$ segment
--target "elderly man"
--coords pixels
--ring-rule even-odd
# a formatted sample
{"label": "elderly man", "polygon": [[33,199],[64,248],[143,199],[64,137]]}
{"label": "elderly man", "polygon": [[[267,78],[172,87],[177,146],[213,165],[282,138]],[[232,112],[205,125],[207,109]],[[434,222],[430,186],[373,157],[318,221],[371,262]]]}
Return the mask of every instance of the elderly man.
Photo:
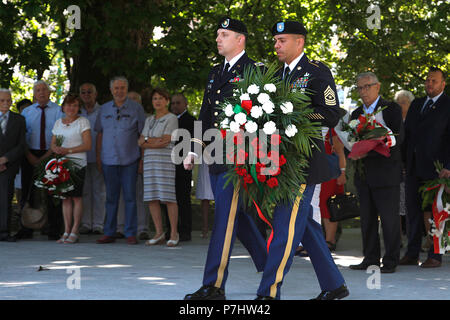
{"label": "elderly man", "polygon": [[385,108],[377,116],[378,121],[389,128],[394,133],[396,142],[390,149],[390,157],[386,157],[374,151],[369,152],[362,160],[364,166],[363,173],[355,173],[355,185],[359,193],[364,260],[359,264],[349,266],[355,270],[365,270],[371,265],[380,265],[380,243],[378,231],[378,215],[380,218],[383,230],[385,253],[382,260],[383,264],[381,268],[382,273],[394,273],[399,261],[401,237],[400,232],[400,221],[398,217],[399,209],[401,173],[401,157],[400,146],[404,137],[402,114],[401,108],[396,103],[384,100],[379,94],[381,85],[373,72],[367,72],[358,75],[356,81],[357,89],[362,101],[363,105],[357,108],[351,115],[351,120],[356,119],[364,113],[371,114],[376,112],[381,108]]}
{"label": "elderly man", "polygon": [[14,182],[15,176],[19,170],[25,148],[25,119],[20,115],[9,111],[12,103],[10,90],[5,89],[0,89],[0,241],[7,241],[14,242],[16,237],[10,235],[10,221],[12,214],[12,207],[11,205],[14,192]]}
{"label": "elderly man", "polygon": [[[137,207],[138,230],[139,240],[146,240],[150,239],[148,234],[149,224],[149,217],[150,215],[148,206],[144,205],[143,198],[143,162],[142,157],[139,163],[137,181],[136,189]],[[123,233],[125,222],[125,206],[123,198],[123,194],[120,195],[118,214],[118,229],[116,233],[115,237],[120,239],[124,237]],[[132,91],[128,91],[128,98],[132,100],[141,105],[142,105],[142,96],[138,92]]]}
{"label": "elderly man", "polygon": [[[405,142],[403,148],[403,153],[406,160],[407,177],[406,182],[406,199],[407,213],[406,218],[408,229],[408,245],[406,254],[400,261],[400,265],[418,265],[423,229],[422,199],[418,190],[425,181],[436,179],[438,175],[434,164],[435,160],[440,162],[445,166],[438,176],[450,178],[450,153],[449,149],[450,133],[450,98],[443,92],[446,84],[444,72],[438,68],[430,68],[425,83],[426,97],[415,99],[412,103],[406,118],[405,127]],[[430,246],[427,260],[421,264],[421,268],[429,268],[440,267],[442,262],[442,255],[434,253],[434,247]],[[431,208],[426,208],[424,212],[431,212]]]}
{"label": "elderly man", "polygon": [[103,171],[106,189],[106,202],[105,206],[106,216],[104,228],[104,236],[96,241],[101,244],[115,242],[114,236],[117,228],[117,215],[119,200],[118,196],[122,190],[125,203],[125,234],[128,244],[137,244],[136,236],[137,232],[136,182],[139,162],[141,156],[141,152],[137,143],[140,133],[144,127],[145,117],[143,107],[127,97],[128,89],[128,80],[123,77],[114,77],[110,83],[110,89],[113,96],[113,100],[102,105],[94,127],[97,134],[97,163],[99,171]]}
{"label": "elderly man", "polygon": [[[103,227],[105,215],[105,188],[103,178],[96,165],[96,134],[95,130],[92,134],[92,146],[91,150],[87,152],[87,159],[86,174],[83,193],[83,209],[84,209],[81,228],[80,229],[80,234],[86,234],[92,231],[95,234],[101,234],[103,231]],[[79,89],[80,97],[84,104],[81,114],[88,119],[92,128],[94,128],[98,114],[99,114],[100,106],[97,102],[97,95],[96,86],[91,83],[83,83]]]}
{"label": "elderly man", "polygon": [[[50,145],[52,136],[52,130],[56,120],[62,118],[63,114],[60,106],[50,100],[50,89],[47,83],[43,81],[38,81],[34,83],[33,92],[36,103],[26,108],[21,114],[25,117],[26,125],[26,140],[28,149],[26,152],[26,159],[22,164],[22,208],[29,197],[31,202],[30,204],[33,208],[33,196],[28,194],[35,192],[36,188],[33,187],[33,170],[41,161],[51,155]],[[48,196],[47,200],[48,226],[48,240],[58,240],[60,236],[62,224],[62,216],[61,205],[55,205],[52,197]],[[32,230],[22,229],[17,234],[17,238],[27,238],[32,237]]]}

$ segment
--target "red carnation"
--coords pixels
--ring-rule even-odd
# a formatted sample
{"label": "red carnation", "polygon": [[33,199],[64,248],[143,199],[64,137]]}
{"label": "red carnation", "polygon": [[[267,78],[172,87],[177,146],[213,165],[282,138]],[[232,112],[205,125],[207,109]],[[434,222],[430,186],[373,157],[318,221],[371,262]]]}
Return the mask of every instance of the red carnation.
{"label": "red carnation", "polygon": [[281,169],[280,167],[276,167],[276,169],[269,170],[269,174],[273,176],[276,176],[280,174],[281,173]]}
{"label": "red carnation", "polygon": [[258,173],[257,178],[257,180],[260,182],[265,182],[267,178],[265,175],[259,175]]}
{"label": "red carnation", "polygon": [[286,159],[284,155],[281,155],[279,159],[279,165],[282,166],[286,163],[287,160]]}
{"label": "red carnation", "polygon": [[262,163],[258,162],[255,164],[256,172],[259,173],[260,173],[262,169],[266,167],[266,165]]}
{"label": "red carnation", "polygon": [[226,134],[227,134],[226,130],[222,129],[221,130],[222,138],[225,139],[226,138]]}
{"label": "red carnation", "polygon": [[241,103],[241,107],[248,113],[246,114],[250,114],[250,112],[252,108],[252,101],[250,100],[243,100]]}
{"label": "red carnation", "polygon": [[268,181],[267,179],[267,185],[271,188],[277,187],[278,186],[278,182],[277,178],[272,177],[272,179],[271,177]]}
{"label": "red carnation", "polygon": [[233,136],[233,141],[235,145],[241,145],[244,141],[244,140],[243,136],[241,132],[237,133],[236,132]]}
{"label": "red carnation", "polygon": [[271,134],[271,144],[275,146],[278,146],[281,142],[281,136],[277,134],[273,134],[272,136]]}
{"label": "red carnation", "polygon": [[246,184],[250,184],[254,182],[253,177],[252,179],[251,175],[246,175],[244,178],[244,183]]}

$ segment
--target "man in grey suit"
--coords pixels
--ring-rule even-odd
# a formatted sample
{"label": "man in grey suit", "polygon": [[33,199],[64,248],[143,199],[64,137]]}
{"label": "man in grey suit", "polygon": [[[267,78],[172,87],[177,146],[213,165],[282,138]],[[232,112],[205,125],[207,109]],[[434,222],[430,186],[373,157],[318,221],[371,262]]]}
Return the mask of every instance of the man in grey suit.
{"label": "man in grey suit", "polygon": [[25,146],[25,120],[21,115],[14,113],[9,110],[12,102],[10,90],[4,89],[0,89],[0,241],[10,241],[12,242],[16,240],[15,236],[10,236],[9,222],[12,214],[12,209],[11,205],[14,189],[14,179],[19,169],[22,158],[24,154]]}

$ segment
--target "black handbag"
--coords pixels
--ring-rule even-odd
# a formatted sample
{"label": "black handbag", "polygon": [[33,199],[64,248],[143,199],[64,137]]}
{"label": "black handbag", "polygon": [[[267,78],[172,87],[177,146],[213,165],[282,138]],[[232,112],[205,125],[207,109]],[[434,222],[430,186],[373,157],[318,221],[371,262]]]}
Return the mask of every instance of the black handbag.
{"label": "black handbag", "polygon": [[353,194],[349,192],[345,192],[344,194],[340,194],[332,196],[327,200],[327,204],[329,209],[330,215],[330,222],[336,222],[357,217],[360,216],[359,205],[357,197]]}

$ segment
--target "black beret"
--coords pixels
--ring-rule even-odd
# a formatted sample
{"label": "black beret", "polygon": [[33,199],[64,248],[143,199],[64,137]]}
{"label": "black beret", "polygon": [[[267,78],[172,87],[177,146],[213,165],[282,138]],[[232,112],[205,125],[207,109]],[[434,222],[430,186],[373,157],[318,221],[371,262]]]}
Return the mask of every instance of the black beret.
{"label": "black beret", "polygon": [[219,22],[217,29],[224,29],[234,31],[242,34],[247,35],[247,29],[244,23],[238,20],[227,17],[223,17]]}
{"label": "black beret", "polygon": [[282,21],[275,23],[273,27],[272,28],[272,34],[273,36],[281,34],[297,34],[306,36],[307,35],[307,31],[304,26],[300,23],[296,21]]}

